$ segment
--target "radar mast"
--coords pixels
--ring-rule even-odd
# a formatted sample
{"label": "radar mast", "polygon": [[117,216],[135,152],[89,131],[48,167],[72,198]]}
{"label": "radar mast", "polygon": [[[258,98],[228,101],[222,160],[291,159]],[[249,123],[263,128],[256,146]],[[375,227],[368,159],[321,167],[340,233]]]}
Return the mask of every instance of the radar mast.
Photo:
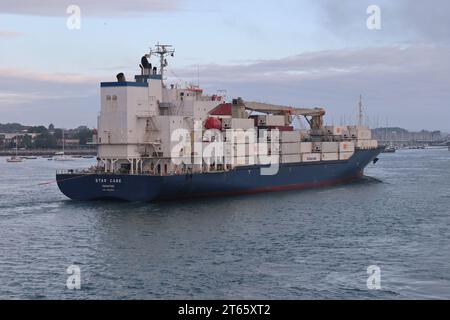
{"label": "radar mast", "polygon": [[164,70],[168,65],[168,63],[166,57],[170,55],[172,57],[174,57],[175,50],[174,49],[173,50],[171,45],[160,44],[158,43],[155,47],[155,48],[150,50],[150,56],[155,56],[159,57],[160,61],[160,71],[162,82],[164,81]]}

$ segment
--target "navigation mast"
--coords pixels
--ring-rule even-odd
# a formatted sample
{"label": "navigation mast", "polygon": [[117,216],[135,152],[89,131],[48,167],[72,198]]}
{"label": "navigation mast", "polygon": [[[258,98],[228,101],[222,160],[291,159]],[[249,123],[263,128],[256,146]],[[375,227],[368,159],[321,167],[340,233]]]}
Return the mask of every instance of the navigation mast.
{"label": "navigation mast", "polygon": [[160,61],[160,72],[162,81],[164,81],[164,68],[168,66],[168,63],[166,57],[170,55],[172,57],[174,57],[175,50],[173,48],[172,50],[172,45],[168,45],[160,44],[158,43],[155,47],[155,49],[151,49],[150,52],[150,56],[155,56],[159,57]]}
{"label": "navigation mast", "polygon": [[363,125],[363,108],[362,99],[362,95],[360,95],[360,98],[358,108],[358,125],[361,126]]}

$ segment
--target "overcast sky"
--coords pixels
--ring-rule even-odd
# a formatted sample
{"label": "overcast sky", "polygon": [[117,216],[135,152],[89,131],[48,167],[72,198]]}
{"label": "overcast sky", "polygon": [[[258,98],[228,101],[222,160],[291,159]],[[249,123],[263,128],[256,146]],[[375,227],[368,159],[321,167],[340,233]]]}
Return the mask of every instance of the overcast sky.
{"label": "overcast sky", "polygon": [[[99,81],[114,81],[117,72],[124,72],[130,79],[137,72],[140,58],[157,41],[173,44],[177,51],[168,73],[172,81],[196,81],[200,70],[200,83],[210,93],[225,89],[229,98],[240,96],[246,99],[305,107],[324,106],[328,111],[328,122],[337,124],[343,119],[355,119],[359,94],[363,95],[367,117],[371,126],[400,126],[410,129],[436,129],[450,131],[450,2],[443,0],[422,1],[412,0],[283,0],[273,1],[247,0],[130,0],[124,1],[102,0],[39,1],[27,0],[0,0],[0,123],[15,122],[73,127],[80,125],[95,126],[99,107]],[[67,6],[76,3],[81,9],[81,30],[67,29]],[[378,5],[381,10],[381,30],[369,30],[366,25],[368,5]]]}

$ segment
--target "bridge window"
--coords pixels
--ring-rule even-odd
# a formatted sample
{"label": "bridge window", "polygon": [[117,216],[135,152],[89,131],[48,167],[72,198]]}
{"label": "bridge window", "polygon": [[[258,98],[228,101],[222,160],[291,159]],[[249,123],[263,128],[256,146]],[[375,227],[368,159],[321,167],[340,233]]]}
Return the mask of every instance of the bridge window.
{"label": "bridge window", "polygon": [[107,95],[106,98],[107,101],[110,101],[111,100],[111,96],[109,95]]}

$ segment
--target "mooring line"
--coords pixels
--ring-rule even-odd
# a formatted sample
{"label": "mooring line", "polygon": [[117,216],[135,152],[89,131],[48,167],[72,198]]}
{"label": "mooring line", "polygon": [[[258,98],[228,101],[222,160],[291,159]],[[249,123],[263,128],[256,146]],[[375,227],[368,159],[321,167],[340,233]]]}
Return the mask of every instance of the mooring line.
{"label": "mooring line", "polygon": [[96,173],[91,173],[89,174],[84,174],[80,176],[72,177],[64,179],[58,180],[54,180],[37,184],[37,186],[49,185],[50,184],[60,182],[76,179],[81,178],[88,176],[98,174]]}

